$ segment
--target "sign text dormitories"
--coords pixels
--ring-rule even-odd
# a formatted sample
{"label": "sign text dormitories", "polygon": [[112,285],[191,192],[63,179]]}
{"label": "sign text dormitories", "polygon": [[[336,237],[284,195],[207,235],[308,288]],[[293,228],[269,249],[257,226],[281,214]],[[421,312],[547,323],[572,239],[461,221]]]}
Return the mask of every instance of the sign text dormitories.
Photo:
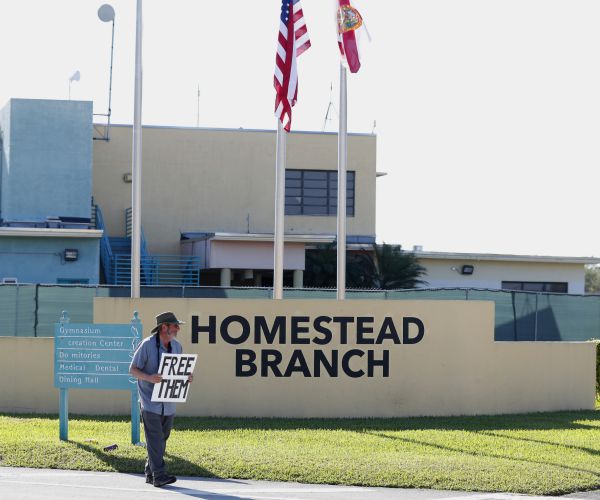
{"label": "sign text dormitories", "polygon": [[[250,344],[249,348],[237,348],[235,352],[235,377],[291,377],[295,372],[304,377],[337,376],[343,375],[353,378],[381,376],[389,378],[389,349],[376,350],[361,347],[371,345],[383,345],[416,344],[424,338],[425,330],[423,322],[417,317],[402,317],[401,322],[390,316],[380,318],[372,316],[328,316],[322,315],[314,317],[296,315],[286,316],[274,316],[272,320],[262,315],[249,316],[230,315],[220,319],[213,315],[208,316],[206,320],[197,315],[192,315],[192,343],[198,343],[200,334],[208,334],[208,344],[223,342],[233,345]],[[326,351],[316,348],[311,350],[293,349],[284,361],[284,353],[276,347],[287,345],[305,345],[324,346],[333,342],[341,346],[352,344],[353,348],[343,350],[338,348]],[[258,347],[266,344],[273,347],[266,348]],[[307,360],[307,356],[312,356],[312,360]]]}

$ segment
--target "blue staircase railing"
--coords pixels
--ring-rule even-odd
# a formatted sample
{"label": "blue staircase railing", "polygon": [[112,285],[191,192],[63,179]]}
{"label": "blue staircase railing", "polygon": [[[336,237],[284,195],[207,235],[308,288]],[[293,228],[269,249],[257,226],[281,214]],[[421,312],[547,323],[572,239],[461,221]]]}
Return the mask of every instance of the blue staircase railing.
{"label": "blue staircase railing", "polygon": [[[147,280],[151,282],[155,280],[153,267],[150,262],[152,258],[148,250],[143,228],[140,228],[140,272],[142,276],[142,281],[144,276],[146,276]],[[126,236],[131,240],[132,230],[132,210],[129,206],[125,211],[125,228]]]}
{"label": "blue staircase railing", "polygon": [[100,259],[103,270],[106,283],[112,284],[110,272],[112,268],[113,256],[111,245],[106,230],[102,212],[98,205],[94,205],[95,227],[103,231],[100,244]]}
{"label": "blue staircase railing", "polygon": [[[173,285],[179,286],[184,285],[195,286],[199,286],[200,264],[200,258],[195,256],[185,257],[174,255],[151,255],[140,258],[141,278],[141,284],[147,286],[164,286]],[[115,280],[114,284],[121,285],[129,285],[131,280],[131,255],[117,254],[114,258],[113,275]]]}
{"label": "blue staircase railing", "polygon": [[[142,229],[141,235],[140,278],[141,285],[148,286],[166,286],[170,285],[179,286],[183,285],[196,286],[200,285],[200,257],[196,256],[162,255],[151,255],[148,250],[144,234]],[[100,255],[105,278],[106,284],[131,286],[131,209],[126,209],[126,237],[111,237],[107,236],[101,209],[96,204],[95,208],[96,220],[96,227],[104,231],[101,241]]]}

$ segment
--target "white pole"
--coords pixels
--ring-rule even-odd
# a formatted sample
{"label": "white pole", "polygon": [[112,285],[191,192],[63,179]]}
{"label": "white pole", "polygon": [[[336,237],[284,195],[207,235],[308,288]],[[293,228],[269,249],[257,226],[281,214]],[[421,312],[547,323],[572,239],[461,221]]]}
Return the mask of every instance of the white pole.
{"label": "white pole", "polygon": [[284,247],[284,222],[285,178],[286,144],[286,136],[281,122],[278,118],[276,157],[275,207],[274,249],[273,293],[273,299],[283,299],[283,269]]}
{"label": "white pole", "polygon": [[339,122],[338,145],[338,186],[337,209],[337,300],[345,300],[346,276],[346,179],[347,157],[347,89],[346,68],[340,63],[340,99]]}
{"label": "white pole", "polygon": [[200,92],[199,85],[198,83],[197,90],[197,128],[199,128],[199,123],[200,105]]}
{"label": "white pole", "polygon": [[142,96],[142,0],[137,0],[136,33],[135,64],[134,105],[134,114],[132,158],[132,223],[131,246],[131,298],[140,298],[140,268],[141,246],[141,180],[142,160],[141,155],[142,151],[141,144],[142,135],[141,126]]}

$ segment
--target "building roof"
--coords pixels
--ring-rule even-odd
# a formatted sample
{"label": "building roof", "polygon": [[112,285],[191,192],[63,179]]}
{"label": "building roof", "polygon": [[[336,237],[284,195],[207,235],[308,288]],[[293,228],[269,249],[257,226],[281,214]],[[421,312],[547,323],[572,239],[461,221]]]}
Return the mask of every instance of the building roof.
{"label": "building roof", "polygon": [[0,237],[52,237],[85,238],[101,238],[103,234],[103,230],[89,229],[77,229],[55,228],[14,227],[0,227]]}
{"label": "building roof", "polygon": [[475,261],[499,261],[522,262],[554,263],[575,264],[600,264],[600,258],[594,257],[547,256],[529,255],[502,254],[480,253],[439,252],[438,252],[416,250],[413,252],[418,259],[466,260]]}
{"label": "building roof", "polygon": [[[167,129],[190,130],[216,132],[243,132],[276,133],[277,129],[267,129],[237,128],[202,127],[169,125],[148,125],[144,124],[141,128],[148,129]],[[324,135],[333,135],[337,136],[338,132],[315,131],[299,130],[292,130],[289,134],[301,134]],[[377,135],[373,133],[367,133],[349,132],[347,136],[368,137],[376,137]],[[132,128],[133,124],[112,124],[111,122],[110,127],[125,127]],[[103,123],[94,123],[94,126],[104,127],[107,125]]]}
{"label": "building roof", "polygon": [[[233,233],[217,232],[213,233],[201,232],[181,232],[181,240],[205,240],[209,239],[213,241],[247,241],[256,242],[265,241],[270,242],[274,240],[274,233]],[[312,235],[290,234],[284,234],[284,240],[288,242],[317,243],[329,243],[335,240],[335,236],[329,235],[322,235],[316,234]]]}
{"label": "building roof", "polygon": [[[202,240],[221,241],[244,241],[257,242],[274,241],[274,233],[240,233],[218,232],[195,232],[181,231],[181,241],[187,240],[196,241]],[[296,242],[316,244],[324,244],[336,242],[336,234],[298,234],[286,233],[283,238],[287,242]],[[370,245],[375,242],[375,237],[367,235],[347,235],[347,245]]]}

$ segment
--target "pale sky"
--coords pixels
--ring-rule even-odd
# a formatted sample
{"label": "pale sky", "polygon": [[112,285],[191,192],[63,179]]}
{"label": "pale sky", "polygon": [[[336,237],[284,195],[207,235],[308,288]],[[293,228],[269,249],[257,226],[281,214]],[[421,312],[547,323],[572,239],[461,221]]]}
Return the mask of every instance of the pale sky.
{"label": "pale sky", "polygon": [[[597,228],[600,139],[600,2],[593,0],[363,0],[358,5],[373,39],[363,52],[363,69],[348,81],[348,131],[370,133],[376,120],[377,170],[389,174],[377,180],[377,240],[399,244],[408,249],[421,244],[424,250],[576,256],[600,256],[600,239]],[[144,0],[144,69],[143,124],[197,126],[197,86],[200,90],[200,127],[275,129],[273,75],[280,1]],[[12,97],[67,99],[70,76],[79,69],[82,80],[71,85],[71,98],[94,101],[94,113],[107,112],[111,24],[100,22],[96,10],[105,2],[93,0],[0,0],[0,108]],[[292,130],[322,131],[330,97],[338,110],[339,57],[337,50],[333,3],[329,0],[301,0],[313,46],[299,58],[299,100],[293,111]],[[112,123],[132,123],[136,0],[112,0],[116,22],[112,109]],[[337,131],[336,115],[324,130]]]}

